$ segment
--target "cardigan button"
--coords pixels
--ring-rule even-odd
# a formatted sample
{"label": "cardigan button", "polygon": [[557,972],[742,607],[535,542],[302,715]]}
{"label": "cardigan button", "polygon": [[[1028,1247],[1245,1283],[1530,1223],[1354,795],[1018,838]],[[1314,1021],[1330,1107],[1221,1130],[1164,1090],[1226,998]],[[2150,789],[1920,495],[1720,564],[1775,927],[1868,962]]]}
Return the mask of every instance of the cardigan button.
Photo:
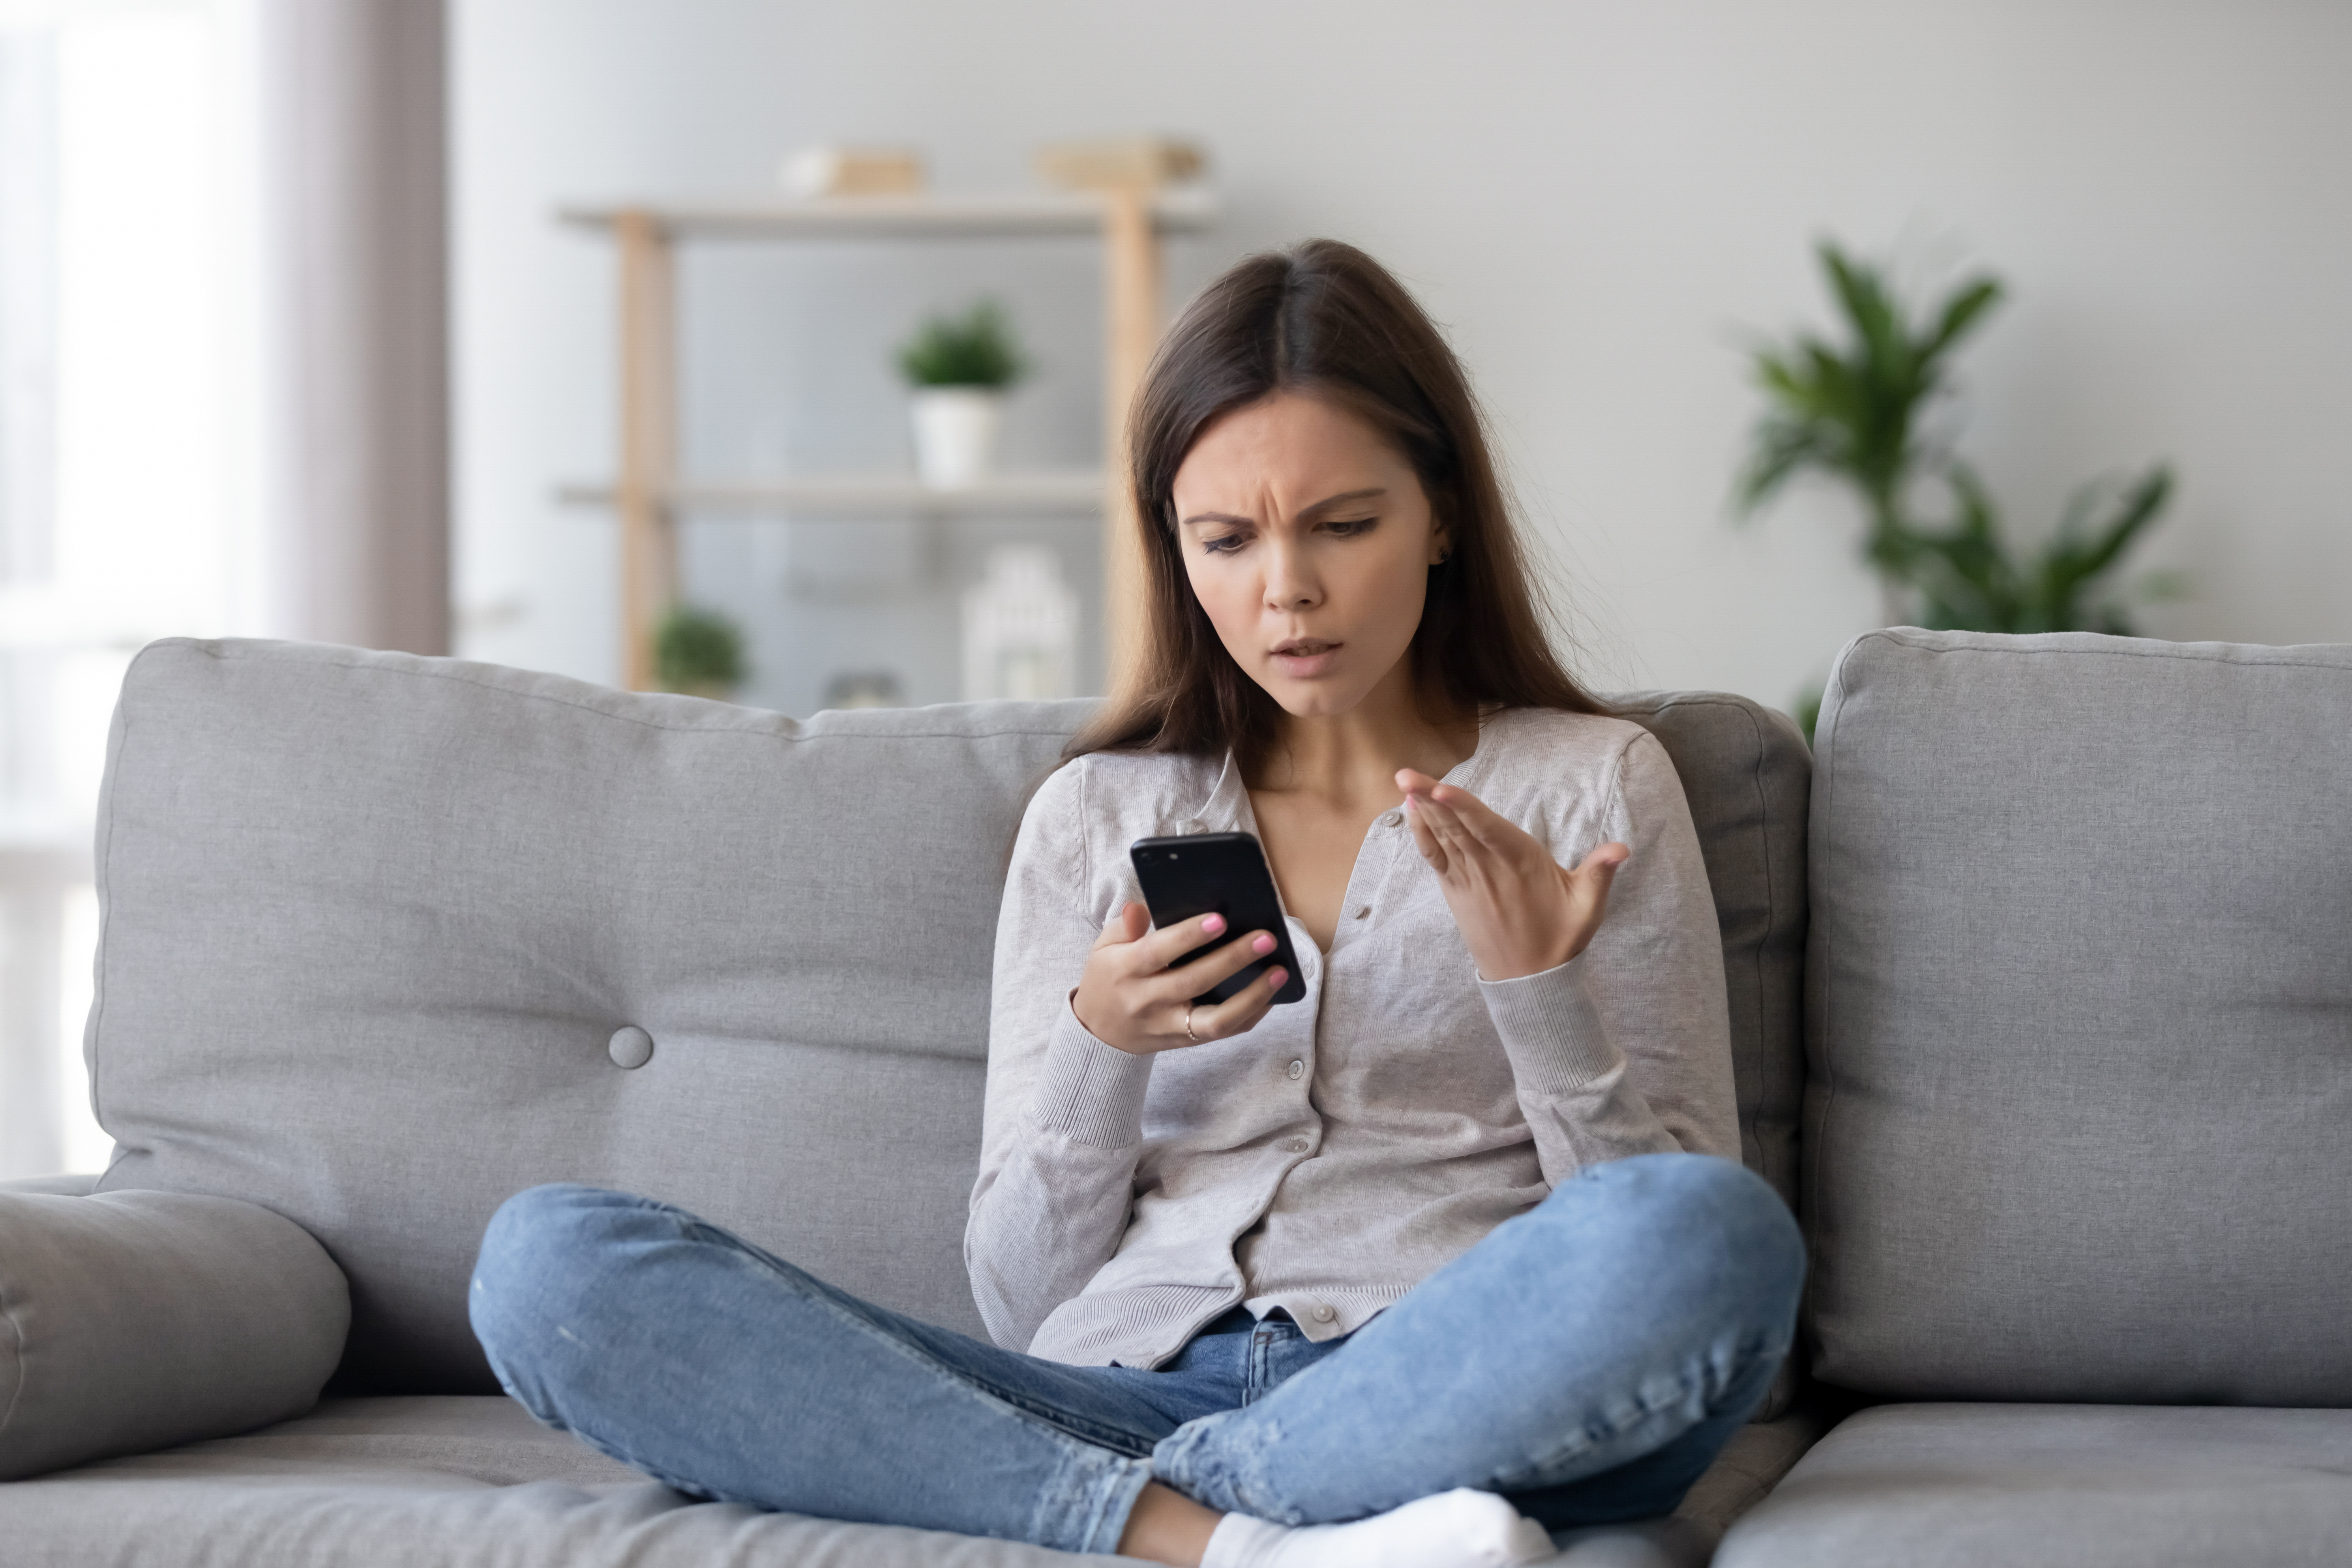
{"label": "cardigan button", "polygon": [[1329,1323],[1336,1319],[1336,1310],[1328,1303],[1319,1303],[1312,1309],[1311,1315],[1318,1323]]}
{"label": "cardigan button", "polygon": [[1303,1061],[1295,1059],[1288,1064],[1286,1070],[1287,1077],[1293,1080],[1297,1080],[1303,1076],[1304,1070]]}
{"label": "cardigan button", "polygon": [[614,1064],[624,1068],[633,1069],[642,1067],[650,1059],[654,1050],[654,1043],[648,1033],[640,1027],[630,1026],[615,1031],[608,1042],[608,1054]]}
{"label": "cardigan button", "polygon": [[1379,820],[1381,826],[1392,828],[1400,825],[1403,819],[1400,811],[1391,810],[1382,815]]}
{"label": "cardigan button", "polygon": [[1302,1138],[1294,1138],[1289,1140],[1286,1146],[1288,1152],[1296,1153],[1303,1153],[1307,1152],[1309,1146],[1307,1139]]}

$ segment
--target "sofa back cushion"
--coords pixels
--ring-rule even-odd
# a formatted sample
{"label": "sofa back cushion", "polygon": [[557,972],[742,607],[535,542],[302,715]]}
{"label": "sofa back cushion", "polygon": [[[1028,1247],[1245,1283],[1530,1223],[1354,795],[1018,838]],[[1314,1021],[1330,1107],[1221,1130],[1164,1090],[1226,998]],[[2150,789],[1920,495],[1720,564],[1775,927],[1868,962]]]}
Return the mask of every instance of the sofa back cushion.
{"label": "sofa back cushion", "polygon": [[[322,1241],[351,1279],[353,1319],[343,1385],[404,1393],[495,1389],[466,1321],[466,1279],[484,1225],[500,1200],[530,1184],[572,1179],[676,1201],[856,1293],[948,1327],[981,1332],[960,1255],[964,1209],[978,1152],[992,942],[1004,866],[1022,806],[1087,709],[1081,702],[828,713],[808,720],[449,660],[290,644],[167,641],[143,651],[124,684],[100,817],[101,956],[89,1035],[100,1116],[121,1147],[102,1189],[167,1189],[237,1196],[288,1215]],[[1738,699],[1663,696],[1636,703],[1683,772],[1724,913],[1745,1132],[1768,1175],[1787,1146],[1781,1114],[1748,1096],[1793,1098],[1793,962],[1803,910],[1789,855],[1802,841],[1802,749],[1784,725]]]}
{"label": "sofa back cushion", "polygon": [[484,1224],[503,1198],[530,1184],[566,1179],[637,1190],[684,1205],[855,1290],[948,1326],[979,1331],[961,1260],[961,1215],[977,1158],[992,941],[1004,864],[1021,805],[1085,710],[1076,703],[835,713],[800,723],[767,712],[447,660],[285,644],[175,641],[144,650],[125,680],[100,816],[101,958],[89,1035],[99,1114],[121,1148],[101,1189],[164,1188],[239,1196],[285,1213],[323,1241],[351,1279],[353,1321],[344,1383],[385,1390],[496,1390],[466,1321],[466,1280]]}
{"label": "sofa back cushion", "polygon": [[1868,634],[1847,647],[1832,679],[1817,739],[1812,814],[1804,1208],[1814,1256],[1807,1313],[1818,1376],[1869,1394],[1905,1398],[2352,1405],[2352,647],[2177,645],[2076,634],[2003,637],[1904,629]]}
{"label": "sofa back cushion", "polygon": [[1668,753],[1685,787],[1707,870],[1722,936],[1743,1159],[1795,1206],[1799,1166],[1797,1139],[1802,1089],[1802,967],[1808,921],[1806,859],[1811,761],[1802,735],[1788,717],[1738,696],[1703,693],[1647,693],[1614,700],[1619,713],[1650,730]]}

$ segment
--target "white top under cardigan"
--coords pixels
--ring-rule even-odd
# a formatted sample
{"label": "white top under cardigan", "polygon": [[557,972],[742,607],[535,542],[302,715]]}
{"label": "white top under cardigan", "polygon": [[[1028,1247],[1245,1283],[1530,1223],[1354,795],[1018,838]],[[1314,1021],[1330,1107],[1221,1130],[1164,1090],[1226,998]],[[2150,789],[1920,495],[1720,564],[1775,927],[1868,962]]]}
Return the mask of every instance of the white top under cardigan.
{"label": "white top under cardigan", "polygon": [[1725,988],[1715,910],[1687,805],[1672,764],[1654,737],[1623,720],[1518,709],[1488,718],[1473,755],[1446,775],[1573,865],[1600,842],[1629,843],[1601,932],[1581,957],[1549,972],[1496,984],[1479,979],[1438,885],[1398,810],[1378,818],[1359,852],[1329,953],[1288,919],[1307,993],[1235,1039],[1135,1056],[1094,1038],[1068,1005],[1092,944],[1120,904],[1139,895],[1127,850],[1137,837],[1255,829],[1245,787],[1231,759],[1093,753],[1053,773],[1029,805],[1013,853],[998,930],[982,1153],[964,1247],[980,1314],[996,1343],[1071,1364],[1159,1365],[1236,1302],[1261,1317],[1279,1306],[1315,1341],[1349,1332],[1585,1165],[1656,1151],[1739,1155]]}

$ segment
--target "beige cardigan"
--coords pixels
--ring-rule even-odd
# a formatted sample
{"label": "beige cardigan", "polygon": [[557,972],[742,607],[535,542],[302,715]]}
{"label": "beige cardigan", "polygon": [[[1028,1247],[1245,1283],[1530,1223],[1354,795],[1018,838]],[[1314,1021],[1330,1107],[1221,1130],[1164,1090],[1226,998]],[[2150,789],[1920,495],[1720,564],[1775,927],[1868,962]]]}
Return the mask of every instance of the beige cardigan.
{"label": "beige cardigan", "polygon": [[1664,750],[1640,727],[1620,720],[1520,709],[1487,719],[1475,752],[1446,777],[1531,833],[1567,865],[1612,838],[1631,845],[1602,928],[1584,955],[1548,973],[1496,984],[1481,980],[1400,811],[1378,818],[1358,856],[1330,952],[1287,921],[1308,994],[1237,1038],[1149,1056],[1129,1055],[1090,1036],[1067,1005],[1093,942],[1122,902],[1139,897],[1127,849],[1137,837],[1255,828],[1245,788],[1230,759],[1094,753],[1054,773],[1029,805],[1013,854],[998,930],[982,1155],[964,1247],[980,1314],[996,1343],[1067,1363],[1157,1366],[1236,1302],[1261,1317],[1279,1306],[1314,1340],[1348,1332],[1587,1164],[1675,1149],[1738,1157],[1725,987],[1713,903],[1685,799]]}

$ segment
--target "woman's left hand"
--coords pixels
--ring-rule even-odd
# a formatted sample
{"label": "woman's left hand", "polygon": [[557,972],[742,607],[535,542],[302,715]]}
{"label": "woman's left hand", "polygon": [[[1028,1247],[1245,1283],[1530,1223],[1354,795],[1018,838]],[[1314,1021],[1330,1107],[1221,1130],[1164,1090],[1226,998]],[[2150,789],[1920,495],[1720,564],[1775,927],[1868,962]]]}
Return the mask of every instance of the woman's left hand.
{"label": "woman's left hand", "polygon": [[1608,893],[1616,869],[1630,858],[1630,847],[1617,841],[1596,847],[1572,872],[1560,866],[1535,838],[1465,791],[1408,768],[1396,774],[1417,847],[1433,869],[1480,975],[1489,981],[1514,979],[1552,969],[1580,954],[1596,933],[1605,914]]}

